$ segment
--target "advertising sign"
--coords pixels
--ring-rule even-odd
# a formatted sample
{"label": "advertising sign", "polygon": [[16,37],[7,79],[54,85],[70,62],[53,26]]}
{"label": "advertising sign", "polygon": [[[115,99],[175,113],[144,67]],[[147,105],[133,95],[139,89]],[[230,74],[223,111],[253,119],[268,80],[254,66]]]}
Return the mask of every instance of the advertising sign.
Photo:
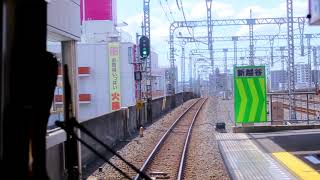
{"label": "advertising sign", "polygon": [[110,103],[111,111],[119,110],[121,106],[121,98],[120,75],[120,44],[117,42],[113,42],[108,44],[108,51],[109,59],[108,57],[109,65],[109,71],[110,91]]}
{"label": "advertising sign", "polygon": [[[87,21],[90,20],[113,20],[113,15],[112,8],[113,4],[111,3],[114,1],[110,0],[81,0],[81,20],[83,20],[83,19]],[[85,16],[84,18],[82,17]]]}
{"label": "advertising sign", "polygon": [[250,123],[267,122],[267,102],[266,100],[267,96],[266,85],[265,66],[242,66],[236,67],[235,65],[234,70],[234,95],[235,119],[236,123]]}

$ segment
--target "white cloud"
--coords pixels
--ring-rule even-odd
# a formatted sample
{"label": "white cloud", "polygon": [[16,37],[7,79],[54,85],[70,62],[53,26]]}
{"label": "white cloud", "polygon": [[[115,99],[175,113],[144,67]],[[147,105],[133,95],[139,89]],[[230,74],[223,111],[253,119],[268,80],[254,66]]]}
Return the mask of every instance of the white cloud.
{"label": "white cloud", "polygon": [[[231,4],[220,2],[213,1],[212,4],[212,18],[215,19],[223,18],[227,17],[231,17],[233,16],[235,12],[233,7]],[[190,12],[190,18],[193,19],[206,19],[207,17],[207,13],[206,4],[203,0],[202,2],[198,3],[195,5],[191,6],[192,8]]]}
{"label": "white cloud", "polygon": [[124,20],[127,24],[128,22],[128,26],[122,28],[122,30],[126,31],[132,35],[134,38],[136,32],[140,32],[141,30],[140,25],[141,27],[142,18],[143,16],[141,12],[140,14],[138,14],[134,16],[128,17],[128,18]]}
{"label": "white cloud", "polygon": [[[214,16],[217,16],[220,18],[225,17],[230,17],[234,16],[235,12],[235,11],[232,5],[230,4],[219,2],[213,2],[213,12]],[[216,19],[214,17],[212,18]]]}
{"label": "white cloud", "polygon": [[[282,1],[277,7],[269,9],[262,7],[258,5],[249,6],[241,10],[236,16],[238,18],[249,18],[250,16],[250,9],[252,10],[253,18],[269,18],[282,17],[286,17],[286,2]],[[254,26],[254,32],[257,34],[276,34],[280,31],[278,25],[261,25],[257,26],[258,25]],[[297,0],[293,2],[294,10],[294,15],[295,17],[306,16],[307,12],[307,1],[301,0]],[[248,35],[249,31],[248,26],[241,26],[238,31],[236,35]],[[286,25],[281,25],[281,30],[285,30],[286,29]]]}

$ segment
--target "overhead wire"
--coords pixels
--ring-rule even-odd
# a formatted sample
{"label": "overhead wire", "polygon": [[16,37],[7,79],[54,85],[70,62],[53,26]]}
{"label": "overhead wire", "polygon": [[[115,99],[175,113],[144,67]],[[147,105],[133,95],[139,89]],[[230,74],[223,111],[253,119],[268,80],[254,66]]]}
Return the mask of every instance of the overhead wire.
{"label": "overhead wire", "polygon": [[[181,5],[180,9],[178,5],[179,10],[181,10],[185,23],[188,31],[191,37],[192,36],[194,39],[194,32],[193,34],[191,33],[188,25],[187,26],[187,22],[185,14],[183,5],[182,0],[180,0],[180,7]],[[177,2],[179,1],[177,0],[176,0]]]}
{"label": "overhead wire", "polygon": [[162,0],[159,0],[159,3],[162,9],[165,14],[166,17],[170,24],[175,21],[175,19],[173,15],[172,11],[168,2],[168,0],[165,0],[166,4],[165,2],[166,8],[164,7],[164,3],[162,3]]}
{"label": "overhead wire", "polygon": [[[170,21],[174,21],[174,19],[170,20],[170,19],[166,10],[165,10],[161,0],[159,0],[160,5],[162,9],[165,14],[166,17],[170,24],[172,22]],[[172,16],[171,17],[172,19]]]}
{"label": "overhead wire", "polygon": [[180,10],[179,2],[180,1],[176,0],[176,3],[179,10]]}
{"label": "overhead wire", "polygon": [[182,0],[180,0],[180,5],[179,6],[179,1],[177,0],[176,1],[176,3],[178,8],[182,13],[183,18],[189,34],[195,41],[196,49],[200,49],[199,47],[199,43],[195,38],[194,30],[192,27],[192,34],[187,23],[187,19],[185,13],[183,5]]}
{"label": "overhead wire", "polygon": [[191,33],[188,25],[187,24],[187,19],[185,14],[184,7],[182,1],[183,0],[180,0],[180,9],[182,13],[187,29],[189,34],[195,41],[196,49],[200,49],[200,42],[207,45],[207,44],[201,41],[196,40],[195,37],[194,29],[192,27],[192,33]]}
{"label": "overhead wire", "polygon": [[165,0],[170,14],[172,19],[174,20],[172,21],[175,21],[172,11],[168,2],[168,0]]}

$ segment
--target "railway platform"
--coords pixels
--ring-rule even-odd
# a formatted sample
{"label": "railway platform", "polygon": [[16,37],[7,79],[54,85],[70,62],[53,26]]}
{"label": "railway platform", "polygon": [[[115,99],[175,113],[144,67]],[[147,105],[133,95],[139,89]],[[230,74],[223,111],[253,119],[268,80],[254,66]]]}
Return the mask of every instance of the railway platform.
{"label": "railway platform", "polygon": [[217,139],[219,147],[221,153],[230,175],[232,179],[254,180],[255,179],[266,179],[272,180],[277,179],[282,180],[297,179],[292,175],[283,167],[267,153],[262,151],[260,148],[255,145],[248,135],[241,133],[236,134],[234,133],[221,133],[217,135]]}
{"label": "railway platform", "polygon": [[317,140],[320,138],[320,129],[305,129],[303,130],[292,130],[275,132],[261,133],[216,133],[216,137],[218,142],[220,152],[222,155],[225,164],[232,179],[304,179],[311,180],[320,179],[320,166],[319,153],[320,145]]}

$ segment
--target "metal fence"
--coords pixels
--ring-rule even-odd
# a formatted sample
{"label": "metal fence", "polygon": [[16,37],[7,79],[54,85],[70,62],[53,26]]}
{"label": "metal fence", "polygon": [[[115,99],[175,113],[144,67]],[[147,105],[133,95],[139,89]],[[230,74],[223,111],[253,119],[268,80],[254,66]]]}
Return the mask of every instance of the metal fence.
{"label": "metal fence", "polygon": [[295,102],[295,107],[294,109],[296,113],[296,119],[289,119],[289,97],[288,93],[268,93],[268,116],[269,123],[277,125],[288,124],[320,124],[320,113],[319,109],[320,105],[320,97],[315,94],[315,92],[294,92]]}

